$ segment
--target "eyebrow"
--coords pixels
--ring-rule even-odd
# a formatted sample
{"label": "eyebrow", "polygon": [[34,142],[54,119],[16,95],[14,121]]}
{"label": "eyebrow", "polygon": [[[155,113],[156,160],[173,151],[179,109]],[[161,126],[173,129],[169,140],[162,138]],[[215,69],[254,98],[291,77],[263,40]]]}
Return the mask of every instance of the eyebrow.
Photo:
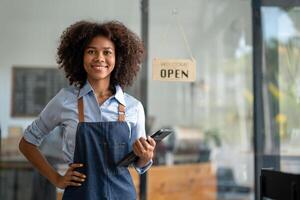
{"label": "eyebrow", "polygon": [[[97,49],[97,47],[93,46],[87,46],[86,49],[90,48],[95,49]],[[113,50],[113,47],[103,47],[103,49],[108,50],[109,49]]]}

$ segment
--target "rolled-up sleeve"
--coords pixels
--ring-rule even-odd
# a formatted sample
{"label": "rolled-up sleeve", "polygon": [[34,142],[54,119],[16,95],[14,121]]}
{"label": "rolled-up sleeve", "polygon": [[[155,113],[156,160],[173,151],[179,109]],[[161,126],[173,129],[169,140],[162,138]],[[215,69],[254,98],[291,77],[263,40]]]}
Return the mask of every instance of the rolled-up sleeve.
{"label": "rolled-up sleeve", "polygon": [[62,106],[63,102],[63,91],[61,90],[46,106],[40,114],[37,119],[32,122],[26,129],[24,133],[24,139],[28,142],[37,146],[39,146],[43,140],[47,135],[49,133],[57,126],[61,123]]}
{"label": "rolled-up sleeve", "polygon": [[145,166],[141,167],[137,167],[135,164],[133,165],[136,170],[139,174],[143,174],[144,173],[152,166],[153,162],[151,159]]}

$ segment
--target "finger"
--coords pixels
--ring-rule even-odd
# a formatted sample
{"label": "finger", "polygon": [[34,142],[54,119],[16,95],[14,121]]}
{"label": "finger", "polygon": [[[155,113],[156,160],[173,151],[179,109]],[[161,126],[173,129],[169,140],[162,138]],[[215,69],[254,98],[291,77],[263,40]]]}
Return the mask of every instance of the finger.
{"label": "finger", "polygon": [[151,146],[155,147],[156,145],[156,143],[154,139],[150,136],[149,137],[148,135],[147,140],[150,144]]}
{"label": "finger", "polygon": [[72,168],[68,168],[67,173],[66,171],[65,176],[71,176],[73,172],[72,170],[74,170]]}
{"label": "finger", "polygon": [[144,149],[143,145],[137,140],[133,146],[134,151],[137,156],[140,157],[142,156],[145,150]]}
{"label": "finger", "polygon": [[[146,139],[141,140],[141,142],[146,150],[149,151],[153,151],[155,146],[155,142],[149,135],[147,140],[144,140]],[[150,138],[152,139],[149,139]]]}
{"label": "finger", "polygon": [[72,175],[77,176],[82,178],[86,178],[86,175],[83,174],[76,171],[74,171],[73,170]]}
{"label": "finger", "polygon": [[70,186],[81,186],[82,184],[81,183],[71,182],[66,183]]}
{"label": "finger", "polygon": [[73,163],[68,167],[74,169],[79,167],[83,167],[83,164],[81,163]]}
{"label": "finger", "polygon": [[72,181],[79,182],[84,182],[85,180],[85,179],[74,176],[72,176],[71,179]]}
{"label": "finger", "polygon": [[136,156],[137,155],[139,158],[143,153],[141,149],[140,149],[138,145],[134,145],[133,148],[133,150]]}
{"label": "finger", "polygon": [[152,148],[150,144],[143,138],[141,138],[140,141],[143,146],[145,150],[151,149]]}
{"label": "finger", "polygon": [[135,144],[133,144],[133,151],[137,156],[138,152]]}
{"label": "finger", "polygon": [[142,153],[143,151],[144,153],[145,149],[141,141],[143,139],[141,138],[138,140],[136,140],[135,145],[138,151]]}

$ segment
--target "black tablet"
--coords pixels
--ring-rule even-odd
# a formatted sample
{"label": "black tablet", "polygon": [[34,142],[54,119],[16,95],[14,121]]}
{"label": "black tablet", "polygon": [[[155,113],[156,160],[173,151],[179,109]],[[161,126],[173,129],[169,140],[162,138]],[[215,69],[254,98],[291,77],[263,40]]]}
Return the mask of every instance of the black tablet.
{"label": "black tablet", "polygon": [[[116,165],[119,166],[128,166],[134,162],[138,159],[138,156],[135,155],[133,151],[132,151],[126,155],[119,161],[118,161]],[[156,142],[157,143],[161,141],[164,138],[173,132],[173,130],[169,129],[160,129],[152,135],[151,136]]]}

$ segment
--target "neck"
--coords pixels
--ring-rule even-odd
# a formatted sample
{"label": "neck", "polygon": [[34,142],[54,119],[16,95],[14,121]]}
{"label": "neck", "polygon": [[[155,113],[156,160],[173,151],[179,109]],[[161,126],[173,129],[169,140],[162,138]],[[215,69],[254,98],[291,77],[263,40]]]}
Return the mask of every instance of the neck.
{"label": "neck", "polygon": [[111,96],[112,92],[109,87],[110,86],[110,82],[109,81],[99,80],[92,80],[88,79],[88,80],[92,87],[97,97],[106,96]]}

